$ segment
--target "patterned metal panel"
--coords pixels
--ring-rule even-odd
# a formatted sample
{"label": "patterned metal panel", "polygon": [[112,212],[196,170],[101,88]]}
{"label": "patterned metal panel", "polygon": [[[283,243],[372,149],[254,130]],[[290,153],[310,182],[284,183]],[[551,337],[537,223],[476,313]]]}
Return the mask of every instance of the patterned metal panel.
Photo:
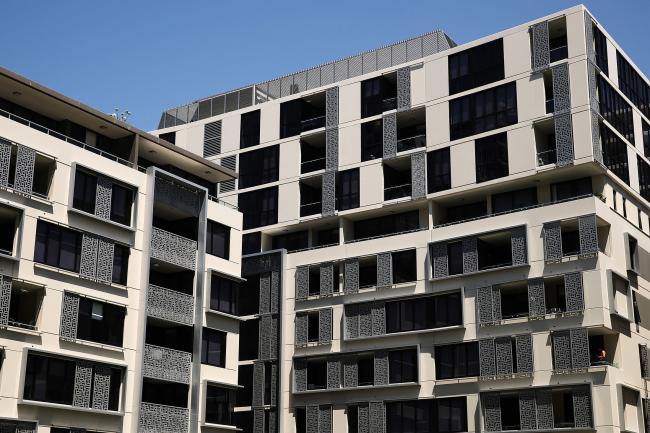
{"label": "patterned metal panel", "polygon": [[359,433],[370,433],[370,424],[369,403],[358,403],[358,429]]}
{"label": "patterned metal panel", "polygon": [[476,298],[478,323],[481,324],[492,323],[495,319],[494,320],[492,301],[492,286],[485,286],[477,289],[477,294]]}
{"label": "patterned metal panel", "polygon": [[367,52],[363,54],[363,75],[377,70],[377,51]]}
{"label": "patterned metal panel", "polygon": [[98,251],[99,239],[95,236],[85,233],[82,235],[82,242],[80,264],[80,269],[79,273],[81,277],[93,280],[97,279],[96,278]]}
{"label": "patterned metal panel", "polygon": [[494,340],[496,367],[496,375],[511,374],[514,372],[513,367],[513,363],[512,342],[511,337],[499,337]]}
{"label": "patterned metal panel", "polygon": [[342,360],[343,366],[343,387],[347,388],[356,387],[358,386],[358,366],[356,358],[345,358]]}
{"label": "patterned metal panel", "polygon": [[335,214],[336,210],[336,189],[335,185],[336,179],[336,171],[327,171],[322,176],[322,188],[321,195],[322,193],[321,201],[322,199],[321,210],[322,216],[331,216]]}
{"label": "patterned metal panel", "polygon": [[397,150],[397,136],[396,113],[390,113],[383,116],[382,122],[383,134],[383,158],[388,159],[396,156]]}
{"label": "patterned metal panel", "polygon": [[333,87],[326,90],[326,120],[325,124],[326,128],[332,128],[338,126],[339,98],[339,87]]}
{"label": "patterned metal panel", "polygon": [[573,389],[573,400],[574,412],[575,428],[588,428],[592,427],[591,399],[589,387],[585,386],[581,386]]}
{"label": "patterned metal panel", "polygon": [[186,294],[158,286],[154,285],[149,285],[147,293],[147,304],[146,311],[148,316],[153,317],[186,325],[192,325],[194,321],[194,297]]}
{"label": "patterned metal panel", "polygon": [[552,221],[554,222],[544,223],[543,227],[544,245],[544,258],[546,262],[559,260],[563,257],[561,229],[560,221]]}
{"label": "patterned metal panel", "polygon": [[307,75],[305,71],[302,71],[294,75],[293,89],[293,93],[298,93],[303,92],[306,90],[307,86]]}
{"label": "patterned metal panel", "polygon": [[597,78],[598,74],[596,68],[594,64],[590,62],[587,62],[588,84],[589,90],[590,104],[591,110],[600,115],[600,107],[597,86]]}
{"label": "patterned metal panel", "polygon": [[98,176],[97,179],[96,193],[94,215],[105,220],[109,220],[110,218],[112,198],[112,187],[113,183],[110,178],[103,176]]}
{"label": "patterned metal panel", "polygon": [[371,305],[372,325],[372,335],[384,335],[386,332],[386,318],[385,305],[383,301],[376,301]]}
{"label": "patterned metal panel", "polygon": [[332,308],[327,308],[319,310],[319,344],[328,344],[332,341],[333,325],[333,312]]}
{"label": "patterned metal panel", "polygon": [[331,296],[334,290],[334,280],[335,265],[331,262],[319,264],[320,296]]}
{"label": "patterned metal panel", "polygon": [[178,383],[190,384],[191,371],[192,353],[146,344],[143,359],[143,376],[149,378]]}
{"label": "patterned metal panel", "polygon": [[339,155],[339,132],[338,127],[328,128],[325,132],[326,138],[326,162],[325,166],[326,170],[330,171],[337,170],[338,166]]}
{"label": "patterned metal panel", "polygon": [[340,379],[341,374],[340,370],[341,368],[341,364],[339,359],[331,359],[327,361],[327,389],[337,389],[340,387],[341,377]]}
{"label": "patterned metal panel", "polygon": [[544,316],[546,312],[545,293],[544,278],[534,278],[528,280],[528,296],[529,316],[532,317]]}
{"label": "patterned metal panel", "polygon": [[319,68],[312,68],[307,71],[307,90],[310,90],[320,86],[321,82],[321,72]]}
{"label": "patterned metal panel", "polygon": [[307,391],[307,365],[305,361],[299,360],[294,360],[294,386],[296,391],[298,392]]}
{"label": "patterned metal panel", "polygon": [[334,69],[334,82],[341,81],[347,78],[348,78],[348,61],[346,60],[342,60],[338,61],[333,65]]}
{"label": "patterned metal panel", "polygon": [[319,406],[315,405],[308,405],[306,408],[306,433],[319,433]]}
{"label": "patterned metal panel", "polygon": [[296,300],[304,300],[308,298],[309,292],[309,266],[300,266],[296,268],[295,277],[295,294]]}
{"label": "patterned metal panel", "polygon": [[375,386],[380,385],[387,385],[389,382],[389,370],[388,351],[376,351],[374,355],[374,382]]}
{"label": "patterned metal panel", "polygon": [[92,392],[92,408],[102,410],[109,410],[109,400],[111,376],[111,369],[103,366],[96,366],[95,368]]}
{"label": "patterned metal panel", "polygon": [[60,323],[60,331],[59,333],[60,337],[73,340],[77,338],[78,315],[79,309],[79,304],[80,300],[79,295],[68,292],[64,292],[62,302],[62,309]]}
{"label": "patterned metal panel", "polygon": [[601,163],[599,164],[604,164],[603,159],[603,155],[601,142],[600,137],[600,120],[599,116],[595,111],[590,111],[591,117],[590,121],[592,142],[592,147],[593,157],[595,161]]}
{"label": "patterned metal panel", "polygon": [[406,47],[406,42],[401,42],[392,46],[392,64],[395,65],[407,62]]}
{"label": "patterned metal panel", "polygon": [[479,358],[480,376],[493,376],[496,374],[495,349],[495,344],[494,339],[483,339],[479,340]]}
{"label": "patterned metal panel", "polygon": [[499,287],[493,287],[492,292],[492,306],[494,321],[498,321],[502,320],[501,301],[501,291]]}
{"label": "patterned metal panel", "polygon": [[278,388],[277,390],[278,372],[278,366],[275,362],[271,366],[271,381],[270,405],[274,406],[277,405],[277,394]]}
{"label": "patterned metal panel", "polygon": [[418,152],[411,155],[411,196],[413,199],[417,199],[425,197],[427,192],[426,177],[426,152]]}
{"label": "patterned metal panel", "polygon": [[377,52],[377,69],[383,69],[388,68],[392,65],[391,52],[391,47],[382,47]]}
{"label": "patterned metal panel", "polygon": [[519,412],[520,416],[521,430],[534,430],[537,426],[536,411],[535,392],[532,390],[523,390],[519,392]]}
{"label": "patterned metal panel", "polygon": [[586,328],[570,329],[571,349],[571,358],[572,368],[588,368],[590,365],[590,356],[589,347],[588,332]]}
{"label": "patterned metal panel", "polygon": [[270,313],[270,289],[271,277],[270,273],[265,273],[260,275],[259,292],[259,314],[266,314]]}
{"label": "patterned metal panel", "polygon": [[303,346],[307,345],[308,341],[308,315],[305,313],[296,313],[295,322],[295,346]]}
{"label": "patterned metal panel", "polygon": [[106,241],[102,239],[98,239],[98,253],[97,258],[96,281],[109,284],[112,284],[113,272],[114,256],[115,244]]}
{"label": "patterned metal panel", "polygon": [[447,244],[446,242],[438,242],[430,244],[430,250],[432,265],[433,278],[443,278],[448,276],[449,274],[448,253]]}
{"label": "patterned metal panel", "polygon": [[650,432],[650,399],[644,398],[642,399],[643,413],[643,414],[645,430],[646,433]]}
{"label": "patterned metal panel", "polygon": [[405,67],[397,70],[397,111],[404,111],[410,109],[411,105],[411,74],[410,67]]}
{"label": "patterned metal panel", "polygon": [[514,266],[523,265],[528,263],[527,256],[527,244],[526,227],[524,226],[514,227],[510,232],[511,236],[512,264]]}
{"label": "patterned metal panel", "polygon": [[152,228],[151,251],[151,257],[185,268],[193,270],[196,268],[197,242],[193,240],[177,235],[155,227]]}
{"label": "patterned metal panel", "polygon": [[516,373],[532,373],[534,369],[533,357],[532,334],[523,334],[515,336],[516,354]]}
{"label": "patterned metal panel", "polygon": [[77,361],[75,368],[74,387],[72,405],[76,407],[89,408],[91,400],[91,391],[92,385],[93,367],[90,363],[83,361]]}
{"label": "patterned metal panel", "polygon": [[265,424],[265,410],[262,408],[253,408],[253,433],[266,433]]}
{"label": "patterned metal panel", "polygon": [[359,335],[359,306],[356,304],[352,304],[348,305],[345,305],[345,330],[347,338],[357,338]]}
{"label": "patterned metal panel", "polygon": [[549,36],[548,29],[548,21],[536,24],[531,27],[532,41],[532,68],[534,72],[537,72],[547,68],[550,62]]}
{"label": "patterned metal panel", "polygon": [[319,420],[318,425],[319,429],[319,433],[332,433],[332,406],[328,405],[321,405],[319,408]]}
{"label": "patterned metal panel", "polygon": [[552,67],[552,80],[554,104],[554,113],[555,115],[569,112],[571,110],[570,87],[570,83],[568,63],[563,63]]}
{"label": "patterned metal panel", "polygon": [[379,401],[369,402],[369,433],[385,433],[385,407],[383,402]]}
{"label": "patterned metal panel", "polygon": [[571,368],[571,337],[569,331],[557,331],[552,333],[553,354],[554,368],[556,370],[565,370]]}
{"label": "patterned metal panel", "polygon": [[389,252],[385,252],[383,253],[377,254],[376,261],[377,265],[377,288],[388,288],[392,287],[393,283],[393,273],[392,254]]}
{"label": "patterned metal panel", "polygon": [[588,60],[595,63],[596,59],[595,48],[594,44],[593,21],[589,13],[585,10],[584,15],[585,30],[586,44],[586,51]]}
{"label": "patterned metal panel", "polygon": [[644,378],[650,377],[650,371],[648,361],[648,349],[646,344],[638,344],[640,363],[641,373],[641,377]]}
{"label": "patterned metal panel", "polygon": [[349,259],[344,262],[344,294],[350,294],[357,293],[359,289],[359,262],[358,258],[352,258],[354,259]]}
{"label": "patterned metal panel", "polygon": [[582,274],[579,272],[566,274],[564,276],[564,286],[565,290],[566,312],[579,312],[584,310],[584,294],[582,280]]}
{"label": "patterned metal panel", "polygon": [[579,236],[580,244],[580,257],[592,256],[598,253],[598,242],[596,218],[595,214],[578,217]]}
{"label": "patterned metal panel", "polygon": [[0,275],[0,326],[7,326],[8,322],[10,307],[11,296],[12,288],[12,279],[7,276]]}
{"label": "patterned metal panel", "polygon": [[348,77],[350,78],[355,77],[362,74],[362,55],[356,55],[348,59]]}
{"label": "patterned metal panel", "polygon": [[199,194],[195,191],[159,176],[155,178],[155,191],[154,195],[155,201],[161,203],[192,215],[197,216],[200,210],[201,202]]}
{"label": "patterned metal panel", "polygon": [[11,143],[0,138],[0,187],[7,187],[8,185],[12,147]]}
{"label": "patterned metal panel", "polygon": [[462,239],[463,261],[463,273],[470,273],[478,271],[478,252],[477,237],[470,237]]}
{"label": "patterned metal panel", "polygon": [[264,360],[268,360],[273,359],[273,350],[272,345],[273,341],[277,341],[277,337],[274,332],[274,317],[267,315],[260,318],[260,342],[259,349],[260,359]]}
{"label": "patterned metal panel", "polygon": [[553,408],[552,393],[550,389],[540,389],[536,391],[537,428],[546,430],[554,428],[554,419]]}
{"label": "patterned metal panel", "polygon": [[422,42],[421,37],[417,39],[412,39],[407,42],[407,60],[412,61],[418,59],[422,57]]}
{"label": "patterned metal panel", "polygon": [[150,403],[141,403],[139,417],[139,433],[183,433],[188,432],[189,420],[189,409],[178,407],[163,406]]}
{"label": "patterned metal panel", "polygon": [[502,430],[501,410],[500,403],[500,396],[496,393],[490,393],[488,394],[483,394],[482,399],[484,423],[484,427],[486,431],[493,431],[497,432]]}
{"label": "patterned metal panel", "polygon": [[270,312],[274,314],[279,312],[280,296],[280,274],[277,270],[273,270],[270,274]]}
{"label": "patterned metal panel", "polygon": [[264,362],[257,361],[253,363],[253,378],[252,401],[252,407],[260,407],[264,405],[265,381],[265,367]]}
{"label": "patterned metal panel", "polygon": [[372,336],[372,310],[371,303],[365,303],[359,305],[359,337],[367,337]]}
{"label": "patterned metal panel", "polygon": [[573,163],[574,157],[573,131],[572,126],[572,117],[570,113],[563,114],[557,114],[554,116],[555,128],[556,154],[556,164],[559,166],[564,166]]}
{"label": "patterned metal panel", "polygon": [[28,194],[32,194],[33,184],[34,170],[36,151],[30,148],[19,144],[17,150],[17,154],[14,181],[14,190]]}

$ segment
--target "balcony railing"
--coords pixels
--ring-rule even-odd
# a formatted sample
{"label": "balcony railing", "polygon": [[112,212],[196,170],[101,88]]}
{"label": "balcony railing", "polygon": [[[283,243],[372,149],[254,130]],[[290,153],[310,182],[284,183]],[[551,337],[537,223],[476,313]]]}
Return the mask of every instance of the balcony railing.
{"label": "balcony railing", "polygon": [[397,107],[397,97],[393,97],[391,98],[387,98],[382,100],[382,112],[390,111],[391,110],[395,110]]}
{"label": "balcony railing", "polygon": [[567,45],[563,45],[555,48],[552,48],[548,51],[550,51],[550,62],[552,63],[560,60],[565,59],[568,57],[568,49]]}
{"label": "balcony railing", "polygon": [[307,161],[301,162],[301,174],[307,173],[311,172],[325,169],[326,163],[326,159],[326,157],[319,158]]}
{"label": "balcony railing", "polygon": [[188,432],[189,424],[189,409],[180,407],[168,406],[142,402],[140,406],[139,423],[138,433],[184,433]]}
{"label": "balcony railing", "polygon": [[143,376],[149,378],[178,383],[189,384],[191,373],[191,353],[147,344],[145,347],[144,355]]}
{"label": "balcony railing", "polygon": [[397,152],[405,151],[426,146],[426,134],[418,135],[398,140],[397,143]]}
{"label": "balcony railing", "polygon": [[312,118],[301,120],[301,131],[304,132],[315,129],[320,128],[325,126],[326,116],[322,115],[323,116],[317,116]]}
{"label": "balcony railing", "polygon": [[537,165],[542,166],[551,164],[555,164],[557,161],[556,149],[552,149],[544,151],[537,153]]}
{"label": "balcony railing", "polygon": [[171,233],[156,227],[152,227],[151,252],[151,257],[172,264],[189,269],[194,270],[196,266],[197,242],[193,240]]}
{"label": "balcony railing", "polygon": [[149,285],[147,300],[147,315],[153,317],[186,325],[192,325],[194,322],[194,300],[193,296],[155,285]]}
{"label": "balcony railing", "polygon": [[391,200],[410,196],[412,192],[412,184],[410,183],[400,185],[388,187],[384,189],[384,200]]}
{"label": "balcony railing", "polygon": [[322,212],[322,203],[323,202],[319,201],[318,202],[314,202],[300,205],[300,216],[302,217],[319,214]]}

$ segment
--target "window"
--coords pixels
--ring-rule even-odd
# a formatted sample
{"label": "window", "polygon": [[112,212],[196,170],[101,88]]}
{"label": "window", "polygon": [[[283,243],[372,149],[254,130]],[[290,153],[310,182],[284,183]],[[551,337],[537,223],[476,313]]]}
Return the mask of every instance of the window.
{"label": "window", "polygon": [[617,50],[617,64],[619,88],[639,109],[646,117],[650,118],[650,86],[623,56]]}
{"label": "window", "polygon": [[214,274],[212,274],[211,279],[210,304],[210,309],[233,315],[237,315],[237,300],[239,289],[239,283],[233,280]]}
{"label": "window", "polygon": [[34,261],[74,272],[79,272],[80,262],[81,240],[81,233],[53,224],[39,220],[37,224],[37,230],[34,257]]}
{"label": "window", "polygon": [[374,386],[374,358],[371,354],[366,356],[360,356],[357,360],[358,386]]}
{"label": "window", "polygon": [[336,245],[340,243],[339,238],[339,230],[338,226],[330,229],[325,229],[316,231],[315,242],[315,246],[325,246]]}
{"label": "window", "polygon": [[260,144],[260,110],[257,110],[241,114],[240,137],[240,148],[246,148]]}
{"label": "window", "polygon": [[236,396],[236,406],[252,406],[253,373],[254,366],[250,364],[238,366],[238,379],[237,384],[241,387],[237,389]]}
{"label": "window", "polygon": [[454,433],[467,431],[467,416],[466,397],[453,397],[455,398],[432,399],[386,402],[386,433]]}
{"label": "window", "polygon": [[277,206],[278,198],[278,187],[271,187],[263,189],[239,194],[239,208],[244,217],[243,228],[245,230],[273,224],[277,224],[278,212]]}
{"label": "window", "polygon": [[308,342],[312,343],[319,341],[319,311],[314,311],[316,312],[311,312],[307,314],[308,322]]}
{"label": "window", "polygon": [[360,204],[359,185],[359,168],[352,169],[338,172],[338,182],[336,183],[337,193],[337,209],[340,211],[356,208],[358,208]]}
{"label": "window", "polygon": [[382,119],[368,122],[361,124],[361,161],[367,161],[383,157],[383,124]]}
{"label": "window", "polygon": [[277,145],[242,153],[239,156],[239,188],[242,189],[277,181],[279,174],[279,146]]}
{"label": "window", "polygon": [[597,77],[598,85],[598,90],[600,113],[621,135],[631,143],[634,143],[634,129],[632,108],[607,81],[600,76]]}
{"label": "window", "polygon": [[378,236],[385,236],[397,233],[419,229],[419,213],[417,210],[397,214],[393,214],[354,222],[354,239],[363,239]]}
{"label": "window", "polygon": [[446,217],[444,220],[445,223],[449,223],[468,220],[469,219],[479,218],[487,215],[487,201],[483,200],[475,203],[471,203],[450,207],[446,209]]}
{"label": "window", "polygon": [[275,249],[285,249],[289,252],[305,249],[309,247],[309,238],[307,229],[300,231],[284,234],[273,236],[272,241],[272,247],[275,251]]}
{"label": "window", "polygon": [[348,433],[359,433],[358,416],[358,405],[349,405],[346,410],[347,418],[348,429]]}
{"label": "window", "polygon": [[124,320],[126,313],[126,307],[119,306],[82,297],[79,301],[79,306],[77,332],[77,338],[113,346],[121,347],[123,343],[123,336]]}
{"label": "window", "polygon": [[513,430],[520,430],[521,428],[520,412],[511,409],[519,406],[519,396],[516,392],[511,394],[504,394],[500,395],[500,408],[502,423],[502,428],[504,431]]}
{"label": "window", "polygon": [[234,397],[234,392],[232,389],[220,387],[208,384],[206,388],[206,397],[205,420],[206,423],[225,425],[232,425],[231,416]]}
{"label": "window", "polygon": [[392,253],[393,283],[396,284],[408,282],[412,282],[417,280],[416,252],[415,248],[410,250],[402,251]]}
{"label": "window", "polygon": [[226,345],[226,333],[224,332],[209,328],[204,327],[202,337],[201,363],[218,367],[225,367]]}
{"label": "window", "polygon": [[643,147],[644,145],[644,155],[646,158],[650,158],[650,124],[649,124],[642,119],[641,124],[642,122]]}
{"label": "window", "polygon": [[171,131],[169,132],[160,134],[159,137],[159,138],[168,142],[172,144],[175,144],[176,136],[176,131]]}
{"label": "window", "polygon": [[306,433],[307,431],[306,420],[306,409],[303,407],[298,407],[294,409],[296,410],[295,411],[296,433]]}
{"label": "window", "polygon": [[309,361],[307,367],[307,389],[310,390],[322,389],[326,389],[327,385],[327,361],[323,360],[316,361]]}
{"label": "window", "polygon": [[281,103],[280,108],[280,138],[284,138],[294,136],[307,131],[323,127],[325,126],[325,91],[321,93],[310,95],[297,99]]}
{"label": "window", "polygon": [[467,377],[474,377],[480,375],[479,366],[478,342],[471,342],[467,343],[462,343],[438,346],[435,347],[435,355],[436,380]]}
{"label": "window", "polygon": [[389,361],[389,383],[396,383],[417,382],[418,378],[417,365],[417,353],[416,349],[391,350],[388,355]]}
{"label": "window", "polygon": [[361,86],[361,117],[364,118],[380,114],[385,111],[396,109],[396,103],[397,89],[395,81],[396,73],[388,75],[382,75],[382,76],[362,81]]}
{"label": "window", "polygon": [[455,242],[451,242],[447,244],[448,263],[449,269],[449,275],[458,275],[463,273],[463,254],[462,241]]}
{"label": "window", "polygon": [[427,153],[427,175],[428,193],[432,193],[445,190],[451,188],[451,176],[450,153],[450,148],[448,147],[443,149],[432,151]]}
{"label": "window", "polygon": [[603,161],[606,167],[610,170],[623,181],[629,185],[630,181],[628,167],[628,160],[627,147],[626,143],[622,140],[612,131],[605,124],[601,123],[600,130],[603,154]]}
{"label": "window", "polygon": [[551,189],[552,201],[556,202],[560,201],[592,194],[592,187],[591,178],[586,177],[583,178],[551,184]]}
{"label": "window", "polygon": [[608,65],[607,46],[607,42],[606,37],[594,23],[593,28],[594,42],[595,50],[596,64],[599,68],[605,75],[609,75]]}
{"label": "window", "polygon": [[509,174],[508,159],[508,150],[507,135],[506,132],[475,140],[476,176],[476,182],[479,183],[507,176]]}
{"label": "window", "polygon": [[208,220],[207,223],[206,249],[206,253],[212,255],[223,258],[227,260],[229,259],[230,242],[230,227]]}
{"label": "window", "polygon": [[127,285],[128,266],[128,262],[130,254],[130,250],[129,247],[121,245],[115,245],[114,248],[113,271],[112,276],[112,281],[117,284],[123,285]]}
{"label": "window", "polygon": [[127,226],[131,225],[131,217],[133,201],[133,190],[114,183],[112,186],[112,192],[110,220]]}
{"label": "window", "polygon": [[81,170],[77,170],[75,176],[75,182],[73,202],[73,207],[88,213],[94,214],[95,210],[96,191],[97,183],[97,177]]}
{"label": "window", "polygon": [[261,251],[261,232],[254,232],[252,233],[247,233],[242,236],[242,255],[254,254]]}
{"label": "window", "polygon": [[641,196],[650,202],[650,165],[644,161],[641,157],[637,155],[637,164],[639,176],[639,187]]}
{"label": "window", "polygon": [[451,141],[518,123],[517,106],[516,83],[512,82],[455,99],[450,101],[450,123]]}
{"label": "window", "polygon": [[258,358],[259,332],[259,319],[253,319],[251,320],[247,320],[240,323],[240,330],[239,359],[240,361],[247,360],[253,360]]}
{"label": "window", "polygon": [[497,213],[510,211],[533,206],[537,204],[537,191],[535,187],[492,195],[492,213]]}
{"label": "window", "polygon": [[462,324],[461,298],[459,292],[450,294],[417,298],[387,302],[385,307],[386,321],[386,332],[391,333],[404,332],[458,325]]}
{"label": "window", "polygon": [[451,95],[474,88],[504,79],[504,66],[503,43],[503,39],[498,39],[463,51],[448,57],[449,80],[449,93]]}

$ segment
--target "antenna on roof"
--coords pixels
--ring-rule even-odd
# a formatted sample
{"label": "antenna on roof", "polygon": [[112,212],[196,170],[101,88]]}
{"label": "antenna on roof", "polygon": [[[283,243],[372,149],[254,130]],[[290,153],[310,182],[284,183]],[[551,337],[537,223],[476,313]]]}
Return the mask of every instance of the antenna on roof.
{"label": "antenna on roof", "polygon": [[128,118],[133,113],[128,110],[125,110],[121,112],[119,108],[115,108],[113,113],[108,114],[115,119],[123,121],[123,122],[127,122]]}

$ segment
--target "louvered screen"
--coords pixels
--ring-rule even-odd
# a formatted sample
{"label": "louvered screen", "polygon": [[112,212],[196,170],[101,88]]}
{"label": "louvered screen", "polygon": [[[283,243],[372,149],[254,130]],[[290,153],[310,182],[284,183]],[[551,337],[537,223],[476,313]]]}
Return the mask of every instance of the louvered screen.
{"label": "louvered screen", "polygon": [[217,121],[205,124],[204,129],[204,144],[203,157],[209,157],[217,155],[221,153],[221,146],[222,124],[222,120]]}
{"label": "louvered screen", "polygon": [[[220,163],[223,167],[231,169],[231,170],[236,171],[236,165],[237,163],[235,154],[221,159]],[[220,193],[224,193],[231,192],[235,190],[235,179],[230,180],[226,181],[220,183]]]}

